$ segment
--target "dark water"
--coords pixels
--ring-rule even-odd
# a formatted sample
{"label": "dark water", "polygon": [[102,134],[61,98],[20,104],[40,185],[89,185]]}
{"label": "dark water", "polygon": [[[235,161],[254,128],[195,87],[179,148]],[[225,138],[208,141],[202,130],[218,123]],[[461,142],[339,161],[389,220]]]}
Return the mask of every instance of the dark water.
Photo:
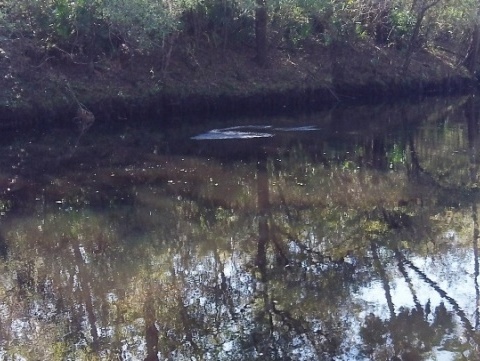
{"label": "dark water", "polygon": [[29,134],[2,134],[0,151],[0,360],[478,360],[480,343],[479,232],[480,103],[473,98],[431,99],[419,103],[347,108],[306,116],[228,120],[183,125],[184,119],[163,130],[153,124],[122,126],[107,131],[98,123],[80,137],[71,129],[57,129]]}

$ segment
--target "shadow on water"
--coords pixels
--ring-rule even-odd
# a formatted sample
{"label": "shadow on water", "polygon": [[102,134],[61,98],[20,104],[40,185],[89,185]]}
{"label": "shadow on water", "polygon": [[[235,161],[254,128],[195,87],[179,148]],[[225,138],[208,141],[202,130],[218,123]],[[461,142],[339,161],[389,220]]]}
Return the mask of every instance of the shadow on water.
{"label": "shadow on water", "polygon": [[4,360],[185,360],[477,360],[479,356],[479,313],[478,212],[479,100],[467,97],[451,99],[429,99],[421,103],[341,108],[316,114],[254,119],[225,119],[158,130],[153,124],[102,131],[94,126],[80,138],[70,129],[52,129],[42,133],[17,135],[1,141],[0,186],[0,359]]}

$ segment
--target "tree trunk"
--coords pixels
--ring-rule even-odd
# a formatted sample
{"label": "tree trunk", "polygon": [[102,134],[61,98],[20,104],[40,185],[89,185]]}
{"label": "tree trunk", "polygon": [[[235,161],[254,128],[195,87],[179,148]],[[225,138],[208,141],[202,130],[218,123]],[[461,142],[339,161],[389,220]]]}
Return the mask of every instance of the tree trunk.
{"label": "tree trunk", "polygon": [[[441,0],[434,0],[429,3],[422,3],[423,6],[419,9],[417,14],[416,21],[408,46],[404,64],[403,65],[403,72],[407,71],[410,64],[411,58],[413,54],[420,31],[422,23],[427,11],[431,8],[439,4]],[[418,5],[418,1],[414,1],[412,5],[412,12]]]}
{"label": "tree trunk", "polygon": [[256,0],[257,6],[255,12],[255,26],[256,48],[257,54],[256,59],[258,63],[261,67],[265,67],[267,64],[267,30],[268,16],[267,9],[266,0]]}
{"label": "tree trunk", "polygon": [[[463,64],[471,73],[475,73],[476,69],[476,65],[478,60],[478,56],[480,41],[480,26],[477,20],[473,29],[471,42],[466,56],[463,62]],[[478,12],[480,16],[480,8]]]}
{"label": "tree trunk", "polygon": [[411,61],[411,57],[412,57],[416,42],[420,32],[421,24],[423,20],[426,10],[422,10],[418,15],[416,21],[415,26],[413,30],[412,35],[409,42],[406,54],[405,61],[403,65],[403,72],[407,71]]}

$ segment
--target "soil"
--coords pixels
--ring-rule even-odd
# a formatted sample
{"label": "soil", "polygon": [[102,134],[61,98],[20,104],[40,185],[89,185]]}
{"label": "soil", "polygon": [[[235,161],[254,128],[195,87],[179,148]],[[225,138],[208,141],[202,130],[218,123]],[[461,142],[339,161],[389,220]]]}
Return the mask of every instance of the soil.
{"label": "soil", "polygon": [[362,42],[333,47],[312,41],[295,50],[281,49],[270,49],[268,67],[262,68],[256,65],[254,48],[246,46],[240,49],[219,49],[207,44],[191,47],[177,47],[168,59],[158,54],[142,54],[128,51],[90,63],[79,61],[69,56],[44,56],[23,40],[0,39],[0,75],[3,85],[0,89],[0,129],[30,126],[34,124],[73,124],[72,119],[80,120],[76,113],[80,108],[93,113],[96,122],[122,121],[133,122],[146,118],[160,122],[169,121],[177,116],[190,115],[205,115],[222,113],[277,112],[300,108],[317,109],[340,103],[393,100],[399,97],[464,92],[470,91],[476,87],[476,79],[458,64],[458,57],[446,51],[437,49],[423,49],[415,52],[408,71],[402,71],[405,51]]}

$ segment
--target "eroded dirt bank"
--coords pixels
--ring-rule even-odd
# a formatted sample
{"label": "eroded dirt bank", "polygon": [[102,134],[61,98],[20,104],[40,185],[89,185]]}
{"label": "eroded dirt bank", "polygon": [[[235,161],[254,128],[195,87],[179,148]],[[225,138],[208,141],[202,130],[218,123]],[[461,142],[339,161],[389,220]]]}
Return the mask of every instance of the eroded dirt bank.
{"label": "eroded dirt bank", "polygon": [[152,54],[130,54],[127,60],[117,57],[88,64],[76,62],[68,58],[37,58],[13,41],[3,41],[0,56],[0,75],[3,83],[0,95],[0,128],[26,127],[33,124],[60,125],[72,124],[80,103],[93,113],[97,122],[152,120],[162,122],[179,115],[187,115],[266,112],[273,113],[293,109],[318,109],[340,103],[380,101],[389,101],[402,97],[419,97],[432,94],[463,93],[476,90],[476,81],[451,54],[435,49],[416,51],[408,70],[404,71],[402,53],[392,48],[382,48],[368,44],[349,45],[335,50],[313,42],[295,52],[279,49],[270,49],[268,66],[262,69],[255,64],[255,51],[250,48],[232,50],[207,48],[197,50],[195,54],[173,53],[167,65]]}

